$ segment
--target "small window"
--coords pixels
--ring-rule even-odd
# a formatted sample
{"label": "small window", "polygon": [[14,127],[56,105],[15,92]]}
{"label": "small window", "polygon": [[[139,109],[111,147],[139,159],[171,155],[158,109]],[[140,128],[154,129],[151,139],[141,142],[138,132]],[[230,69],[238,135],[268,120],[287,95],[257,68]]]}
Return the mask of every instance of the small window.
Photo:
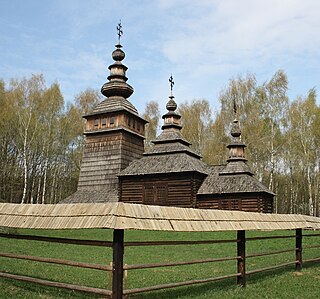
{"label": "small window", "polygon": [[137,122],[137,130],[140,131],[140,124],[141,123]]}
{"label": "small window", "polygon": [[128,117],[128,125],[130,128],[131,124],[131,119],[132,118]]}
{"label": "small window", "polygon": [[133,120],[133,127],[135,130],[135,126],[136,122],[137,121]]}
{"label": "small window", "polygon": [[102,118],[102,126],[105,126],[106,124],[106,118]]}
{"label": "small window", "polygon": [[98,126],[99,124],[99,119],[95,119],[94,124],[94,126]]}
{"label": "small window", "polygon": [[111,117],[110,118],[110,125],[113,125],[115,122],[115,117],[113,116]]}

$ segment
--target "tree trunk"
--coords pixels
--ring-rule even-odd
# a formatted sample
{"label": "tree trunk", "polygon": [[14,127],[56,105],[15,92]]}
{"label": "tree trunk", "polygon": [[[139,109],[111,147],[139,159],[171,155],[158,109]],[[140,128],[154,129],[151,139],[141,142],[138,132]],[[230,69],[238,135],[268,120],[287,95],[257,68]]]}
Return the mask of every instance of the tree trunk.
{"label": "tree trunk", "polygon": [[25,129],[24,134],[23,151],[23,160],[24,178],[23,195],[22,194],[21,204],[24,204],[26,199],[27,187],[27,176],[28,172],[27,157],[27,141],[28,129],[28,125]]}
{"label": "tree trunk", "polygon": [[308,188],[309,206],[309,215],[313,216],[314,214],[314,206],[312,192],[312,184],[310,171],[310,167],[308,164],[307,169],[307,176]]}

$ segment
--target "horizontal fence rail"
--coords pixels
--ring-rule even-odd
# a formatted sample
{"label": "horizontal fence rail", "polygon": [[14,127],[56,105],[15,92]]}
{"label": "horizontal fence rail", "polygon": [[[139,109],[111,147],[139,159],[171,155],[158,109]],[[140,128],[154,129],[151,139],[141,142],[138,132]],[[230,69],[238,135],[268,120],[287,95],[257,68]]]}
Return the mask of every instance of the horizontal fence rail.
{"label": "horizontal fence rail", "polygon": [[198,260],[188,261],[174,262],[162,263],[146,264],[126,265],[124,266],[124,270],[143,269],[151,268],[164,267],[176,266],[187,265],[197,264],[204,263],[208,263],[217,262],[234,260],[238,260],[239,257],[226,257],[224,258],[218,258],[208,259]]}
{"label": "horizontal fence rail", "polygon": [[113,293],[109,290],[83,286],[65,283],[57,282],[46,280],[30,277],[29,276],[15,275],[13,274],[0,272],[0,277],[17,280],[20,281],[29,282],[37,284],[46,286],[62,288],[72,290],[78,291],[95,294],[109,296]]}
{"label": "horizontal fence rail", "polygon": [[[246,284],[246,276],[262,272],[295,265],[296,271],[301,271],[303,263],[310,262],[320,262],[320,257],[306,259],[302,259],[302,238],[320,237],[320,233],[311,233],[302,235],[302,229],[295,229],[295,235],[271,236],[246,237],[246,232],[242,230],[237,232],[237,237],[233,239],[185,241],[184,240],[170,241],[163,240],[163,241],[124,242],[124,230],[115,229],[113,232],[113,241],[88,240],[84,240],[27,235],[17,235],[0,233],[0,237],[6,238],[48,242],[77,245],[112,247],[113,253],[113,262],[109,265],[104,265],[66,260],[46,257],[39,257],[12,253],[0,252],[0,257],[4,258],[15,259],[28,260],[32,262],[39,262],[55,264],[106,271],[112,273],[112,290],[91,287],[52,281],[10,273],[0,272],[0,277],[39,284],[41,285],[62,288],[106,296],[115,299],[122,299],[124,295],[128,295],[147,292],[218,281],[232,278],[236,278],[238,285],[244,287]],[[149,269],[153,268],[185,266],[200,264],[206,264],[227,261],[237,261],[237,272],[228,275],[162,284],[138,288],[124,289],[124,278],[129,270]],[[231,256],[215,258],[188,260],[190,261],[163,262],[144,264],[134,264],[128,265],[124,264],[124,251],[125,247],[139,246],[176,246],[210,244],[222,244],[224,243],[236,243],[235,256]],[[254,252],[247,254],[247,243],[258,241],[266,241],[273,239],[292,239],[296,241],[292,248],[262,252]],[[287,262],[248,271],[246,269],[247,258],[252,259],[259,257],[276,255],[291,252],[295,253],[295,258]],[[304,250],[320,248],[320,245],[312,245],[303,246]]]}
{"label": "horizontal fence rail", "polygon": [[18,259],[34,261],[48,263],[59,264],[69,266],[79,267],[84,268],[100,270],[108,271],[112,271],[112,267],[107,265],[93,264],[80,262],[76,262],[68,260],[59,259],[51,258],[38,257],[26,255],[19,255],[10,253],[6,253],[0,252],[0,256],[3,257]]}
{"label": "horizontal fence rail", "polygon": [[0,237],[14,239],[19,239],[30,240],[48,242],[65,244],[80,245],[97,246],[108,247],[112,247],[113,243],[109,241],[91,240],[72,239],[68,238],[45,237],[43,236],[25,235],[11,234],[0,233]]}

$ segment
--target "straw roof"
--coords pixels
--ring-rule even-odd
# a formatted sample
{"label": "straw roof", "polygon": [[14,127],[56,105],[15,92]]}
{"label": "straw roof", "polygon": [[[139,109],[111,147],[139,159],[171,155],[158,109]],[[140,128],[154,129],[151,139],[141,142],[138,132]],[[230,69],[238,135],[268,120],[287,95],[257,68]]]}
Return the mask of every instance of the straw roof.
{"label": "straw roof", "polygon": [[302,215],[282,214],[265,214],[236,211],[209,210],[199,209],[156,206],[123,203],[119,203],[91,204],[63,204],[51,205],[9,204],[8,203],[0,204],[0,227],[22,228],[45,229],[71,229],[94,228],[128,229],[145,230],[182,231],[217,231],[240,230],[276,230],[304,228],[320,229],[320,218]]}

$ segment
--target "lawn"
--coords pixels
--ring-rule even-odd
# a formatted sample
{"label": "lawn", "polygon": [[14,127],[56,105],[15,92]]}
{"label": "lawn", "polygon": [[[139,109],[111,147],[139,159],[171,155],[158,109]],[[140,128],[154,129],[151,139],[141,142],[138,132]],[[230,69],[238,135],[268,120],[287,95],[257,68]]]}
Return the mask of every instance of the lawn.
{"label": "lawn", "polygon": [[[135,295],[130,297],[139,299],[146,298],[242,298],[315,298],[319,297],[320,273],[319,263],[304,264],[302,272],[294,272],[294,265],[258,274],[247,276],[247,288],[238,288],[233,278],[219,282],[202,284]],[[28,275],[38,278],[89,286],[110,289],[111,279],[109,274],[103,271],[62,266],[0,257],[0,271],[23,275]],[[124,264],[139,264],[214,258],[232,256],[236,256],[236,243],[227,243],[225,244],[209,244],[202,245],[125,247]],[[112,252],[110,248],[49,243],[45,242],[0,238],[1,251],[19,254],[46,257],[101,264],[109,264],[112,259]],[[125,288],[137,288],[159,284],[233,274],[236,270],[236,261],[190,265],[128,271],[128,277],[125,281]],[[0,279],[0,298],[100,298],[102,297],[78,292],[40,286],[33,284],[4,279]],[[141,231],[125,231],[125,241],[190,240],[236,239],[236,232],[206,233],[188,233]],[[112,240],[112,230],[61,230],[57,231],[25,230],[17,230],[16,233],[82,239]],[[295,238],[254,241],[247,242],[247,254],[272,250],[291,249],[295,247]],[[247,270],[251,270],[287,262],[295,260],[295,252],[289,252],[276,255],[247,259]],[[275,235],[294,235],[296,231],[280,231],[276,232],[247,232],[247,237]],[[320,256],[319,249],[304,250],[303,255],[304,259]],[[304,238],[303,245],[319,245],[320,237]]]}

